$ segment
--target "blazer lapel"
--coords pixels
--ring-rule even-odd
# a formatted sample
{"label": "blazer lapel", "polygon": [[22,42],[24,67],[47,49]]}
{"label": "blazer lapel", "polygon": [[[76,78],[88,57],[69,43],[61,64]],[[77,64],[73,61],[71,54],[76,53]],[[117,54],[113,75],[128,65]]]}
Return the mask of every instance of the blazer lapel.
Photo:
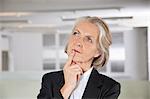
{"label": "blazer lapel", "polygon": [[93,69],[90,76],[86,86],[85,90],[83,94],[82,99],[94,99],[99,97],[101,89],[102,84],[102,80],[99,75],[98,71],[94,68]]}

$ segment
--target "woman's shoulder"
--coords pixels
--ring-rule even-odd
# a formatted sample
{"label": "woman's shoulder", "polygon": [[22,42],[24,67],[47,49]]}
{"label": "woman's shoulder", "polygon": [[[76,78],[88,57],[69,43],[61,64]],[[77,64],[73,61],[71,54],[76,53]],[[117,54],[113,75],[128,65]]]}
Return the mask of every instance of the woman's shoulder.
{"label": "woman's shoulder", "polygon": [[96,69],[94,67],[93,71],[93,75],[97,77],[98,78],[100,82],[107,84],[107,83],[111,84],[109,83],[113,84],[117,84],[120,83],[115,80],[115,79],[108,76],[104,74],[103,74]]}
{"label": "woman's shoulder", "polygon": [[58,79],[63,78],[63,71],[61,70],[59,71],[55,71],[46,73],[43,75],[42,79],[47,81],[48,80],[54,80]]}
{"label": "woman's shoulder", "polygon": [[103,74],[99,73],[100,78],[101,78],[104,85],[105,86],[109,87],[116,86],[120,86],[120,83],[115,79]]}
{"label": "woman's shoulder", "polygon": [[53,77],[51,78],[63,75],[63,71],[61,70],[59,71],[57,71],[49,72],[43,75],[43,77]]}
{"label": "woman's shoulder", "polygon": [[[98,74],[99,78],[99,82],[101,82],[102,87],[99,88],[102,88],[103,95],[110,98],[110,99],[114,99],[113,97],[118,97],[119,93],[120,95],[121,88],[121,84],[115,79],[103,74],[99,73]],[[115,98],[116,99],[118,98]]]}

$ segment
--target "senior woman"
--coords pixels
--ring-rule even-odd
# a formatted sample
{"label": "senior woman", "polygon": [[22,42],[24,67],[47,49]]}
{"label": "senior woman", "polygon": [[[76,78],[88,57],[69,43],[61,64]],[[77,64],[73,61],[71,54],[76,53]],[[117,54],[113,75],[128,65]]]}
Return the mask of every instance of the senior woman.
{"label": "senior woman", "polygon": [[120,84],[116,81],[111,78],[108,77],[101,74],[97,71],[97,68],[100,67],[104,66],[107,62],[109,57],[109,47],[111,44],[111,34],[108,27],[105,22],[101,19],[97,17],[92,17],[86,16],[88,17],[83,17],[78,19],[73,29],[67,45],[65,51],[68,56],[68,59],[64,67],[63,71],[58,71],[45,74],[42,79],[42,86],[39,95],[36,97],[39,99],[117,99],[120,93]]}

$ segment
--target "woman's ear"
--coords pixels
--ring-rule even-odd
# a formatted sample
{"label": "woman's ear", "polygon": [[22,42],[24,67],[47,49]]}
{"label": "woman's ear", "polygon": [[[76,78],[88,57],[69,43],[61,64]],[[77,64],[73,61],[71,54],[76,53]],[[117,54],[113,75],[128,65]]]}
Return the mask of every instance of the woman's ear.
{"label": "woman's ear", "polygon": [[94,57],[99,57],[101,55],[101,51],[99,50],[97,50]]}

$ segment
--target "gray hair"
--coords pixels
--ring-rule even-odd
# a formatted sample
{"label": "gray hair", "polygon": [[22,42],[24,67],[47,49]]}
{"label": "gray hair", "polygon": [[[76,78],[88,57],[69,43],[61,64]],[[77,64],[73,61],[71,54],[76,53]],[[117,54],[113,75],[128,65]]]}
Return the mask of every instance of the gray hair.
{"label": "gray hair", "polygon": [[[98,25],[99,31],[99,36],[98,40],[99,38],[98,48],[101,53],[100,56],[97,57],[93,59],[92,66],[97,67],[95,68],[100,67],[104,67],[102,66],[106,65],[107,62],[109,58],[109,47],[112,43],[112,36],[109,30],[108,26],[102,19],[98,17],[94,17],[86,16],[87,17],[82,17],[77,19],[74,26],[76,26],[79,22],[86,21],[90,22],[91,23],[96,25],[97,27]],[[66,45],[65,52],[67,52],[67,47]]]}

